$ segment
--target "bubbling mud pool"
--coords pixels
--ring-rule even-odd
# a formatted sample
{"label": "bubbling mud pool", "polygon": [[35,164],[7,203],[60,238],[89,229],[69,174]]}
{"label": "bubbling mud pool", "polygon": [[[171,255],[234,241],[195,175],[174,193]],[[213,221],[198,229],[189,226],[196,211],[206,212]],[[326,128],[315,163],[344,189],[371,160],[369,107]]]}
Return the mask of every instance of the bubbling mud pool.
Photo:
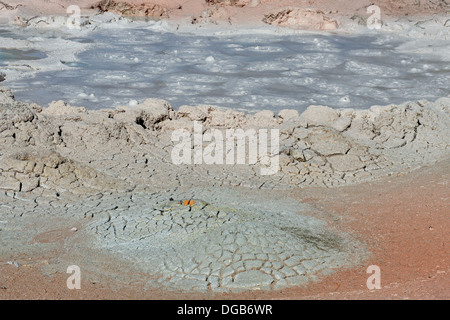
{"label": "bubbling mud pool", "polygon": [[[68,41],[89,44],[88,48],[71,60],[62,60],[52,62],[61,66],[61,70],[37,73],[35,77],[6,81],[5,85],[11,87],[19,100],[46,105],[52,101],[61,99],[73,105],[84,106],[90,109],[110,108],[119,105],[126,105],[134,100],[140,102],[149,97],[165,98],[175,107],[186,105],[210,104],[253,112],[266,109],[277,111],[288,108],[304,111],[311,104],[327,105],[335,108],[350,107],[360,109],[417,99],[434,99],[449,95],[450,66],[436,57],[414,53],[401,53],[396,50],[404,42],[401,37],[381,33],[355,36],[305,34],[289,35],[245,34],[206,36],[168,33],[139,28],[100,30],[75,37],[49,32],[50,37],[62,37]],[[5,63],[18,62],[16,57],[2,57]],[[45,34],[41,30],[38,36],[45,39]]]}

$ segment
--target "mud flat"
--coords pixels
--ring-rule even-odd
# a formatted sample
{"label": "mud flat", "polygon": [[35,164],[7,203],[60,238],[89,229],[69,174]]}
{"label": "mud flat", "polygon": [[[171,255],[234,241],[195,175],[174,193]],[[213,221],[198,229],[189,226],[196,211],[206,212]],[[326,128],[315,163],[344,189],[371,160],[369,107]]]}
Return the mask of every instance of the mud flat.
{"label": "mud flat", "polygon": [[[44,273],[53,274],[68,265],[79,264],[94,277],[108,277],[123,281],[120,270],[135,270],[145,281],[147,287],[198,292],[233,292],[258,288],[270,290],[307,284],[331,273],[361,264],[371,255],[365,244],[349,233],[329,225],[318,210],[290,199],[277,199],[274,195],[284,190],[297,190],[308,187],[331,188],[373,181],[386,177],[395,177],[449,159],[450,98],[443,98],[434,102],[420,101],[400,105],[374,106],[368,110],[332,109],[325,106],[311,106],[300,116],[296,110],[283,110],[277,116],[267,110],[253,115],[211,106],[184,106],[175,111],[166,100],[150,99],[134,107],[125,106],[114,109],[93,111],[68,105],[60,100],[46,108],[16,101],[8,88],[2,87],[0,101],[0,175],[2,235],[2,260],[17,261],[19,251],[22,258],[45,253],[55,249],[51,238],[74,228],[60,256],[43,267]],[[175,165],[171,159],[173,147],[172,132],[181,128],[192,130],[195,121],[205,129],[254,128],[279,129],[280,135],[279,171],[272,175],[261,175],[261,158],[255,164],[227,165]],[[106,261],[112,261],[115,271],[103,272]],[[42,229],[51,232],[42,236]]]}

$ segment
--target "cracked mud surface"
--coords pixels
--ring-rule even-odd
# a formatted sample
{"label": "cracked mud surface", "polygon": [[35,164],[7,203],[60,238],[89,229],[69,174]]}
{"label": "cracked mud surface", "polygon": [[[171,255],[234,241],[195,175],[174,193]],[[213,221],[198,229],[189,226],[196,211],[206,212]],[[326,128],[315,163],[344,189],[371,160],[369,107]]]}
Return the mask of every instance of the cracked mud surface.
{"label": "cracked mud surface", "polygon": [[[134,281],[145,282],[145,287],[192,292],[230,292],[259,289],[276,290],[310,283],[338,270],[354,267],[371,255],[363,243],[338,228],[331,228],[328,221],[316,218],[324,214],[296,201],[276,198],[269,193],[285,189],[298,190],[313,186],[325,189],[406,174],[415,169],[448,159],[449,100],[444,98],[434,102],[420,101],[399,106],[373,107],[369,110],[335,110],[321,106],[313,106],[300,115],[292,110],[283,110],[276,116],[269,111],[252,115],[208,106],[184,107],[175,112],[166,101],[151,98],[135,108],[121,107],[111,110],[90,111],[57,101],[47,108],[17,102],[9,90],[2,87],[0,99],[0,185],[1,255],[5,261],[14,261],[38,255],[46,255],[57,249],[59,237],[68,237],[62,247],[63,253],[41,268],[47,274],[54,274],[73,264],[79,264],[91,279],[108,278],[128,282],[124,270],[130,270]],[[193,121],[200,121],[205,128],[276,128],[280,130],[280,170],[274,175],[260,176],[261,162],[251,165],[174,165],[170,158],[172,148],[171,133],[178,128],[192,129]],[[69,232],[73,226],[77,231]]]}
{"label": "cracked mud surface", "polygon": [[[358,250],[350,248],[348,236],[343,237],[325,230],[323,220],[302,217],[294,212],[302,209],[300,204],[289,207],[280,203],[278,210],[264,208],[262,204],[246,210],[238,205],[233,208],[213,205],[197,199],[193,205],[184,205],[182,201],[174,201],[164,202],[164,195],[150,195],[152,196],[134,198],[132,205],[108,211],[108,215],[90,225],[86,230],[90,233],[94,231],[100,247],[120,253],[148,272],[158,277],[150,286],[159,286],[171,289],[182,288],[189,291],[226,291],[236,289],[272,288],[277,289],[291,285],[302,285],[316,279],[319,274],[350,265],[351,255],[356,255]],[[361,246],[354,241],[353,245],[361,251],[357,260],[362,260],[365,254]],[[235,193],[229,190],[208,190],[210,194],[225,193]],[[237,202],[233,197],[221,195],[218,197],[233,203]],[[285,206],[287,211],[279,212]]]}

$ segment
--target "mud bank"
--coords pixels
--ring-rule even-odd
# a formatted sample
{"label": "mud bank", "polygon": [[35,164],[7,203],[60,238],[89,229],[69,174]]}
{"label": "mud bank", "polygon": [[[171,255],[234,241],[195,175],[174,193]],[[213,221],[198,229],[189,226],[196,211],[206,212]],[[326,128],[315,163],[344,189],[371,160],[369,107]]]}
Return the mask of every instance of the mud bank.
{"label": "mud bank", "polygon": [[[0,136],[2,144],[1,164],[2,178],[0,188],[14,192],[27,191],[36,195],[45,190],[76,193],[90,192],[90,188],[101,190],[144,190],[148,188],[170,188],[182,186],[239,186],[251,188],[287,189],[311,186],[323,186],[330,187],[373,180],[384,176],[401,174],[446,158],[449,154],[449,117],[450,99],[442,98],[435,102],[421,101],[406,103],[402,105],[374,106],[368,110],[332,109],[325,106],[311,106],[300,116],[296,110],[283,110],[277,115],[270,111],[263,111],[252,115],[212,106],[183,106],[174,111],[168,102],[160,99],[149,99],[135,107],[124,106],[114,109],[93,111],[69,106],[62,101],[55,102],[47,108],[15,101],[10,90],[2,87],[2,111]],[[195,120],[204,130],[236,128],[247,129],[279,129],[279,168],[274,175],[261,175],[261,158],[251,165],[246,155],[246,164],[235,165],[225,164],[197,165],[173,164],[172,152],[176,142],[172,141],[172,131],[183,129],[192,133]]]}

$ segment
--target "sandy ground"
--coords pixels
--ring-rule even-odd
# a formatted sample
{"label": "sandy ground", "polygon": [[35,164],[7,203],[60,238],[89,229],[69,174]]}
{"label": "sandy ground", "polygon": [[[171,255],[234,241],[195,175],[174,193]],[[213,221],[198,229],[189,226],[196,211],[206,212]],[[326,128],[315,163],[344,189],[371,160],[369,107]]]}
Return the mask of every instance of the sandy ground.
{"label": "sandy ground", "polygon": [[[447,160],[432,167],[423,168],[413,173],[392,180],[386,179],[373,183],[329,189],[308,189],[293,193],[294,197],[310,204],[327,213],[324,217],[334,224],[357,235],[360,239],[366,242],[373,254],[364,266],[340,272],[304,288],[291,288],[276,292],[257,291],[240,294],[223,294],[209,295],[143,290],[139,284],[123,289],[117,290],[114,283],[102,283],[82,282],[82,290],[67,290],[66,285],[67,274],[58,274],[52,277],[43,276],[39,270],[39,264],[25,265],[18,268],[13,265],[0,265],[0,299],[7,299],[259,299],[450,299],[450,249],[449,245],[450,233],[449,205],[450,201],[450,164]],[[379,266],[381,270],[381,290],[367,290],[366,285],[367,275],[366,268],[371,264]],[[48,240],[63,243],[70,233],[55,233]],[[53,257],[42,257],[42,263]]]}

